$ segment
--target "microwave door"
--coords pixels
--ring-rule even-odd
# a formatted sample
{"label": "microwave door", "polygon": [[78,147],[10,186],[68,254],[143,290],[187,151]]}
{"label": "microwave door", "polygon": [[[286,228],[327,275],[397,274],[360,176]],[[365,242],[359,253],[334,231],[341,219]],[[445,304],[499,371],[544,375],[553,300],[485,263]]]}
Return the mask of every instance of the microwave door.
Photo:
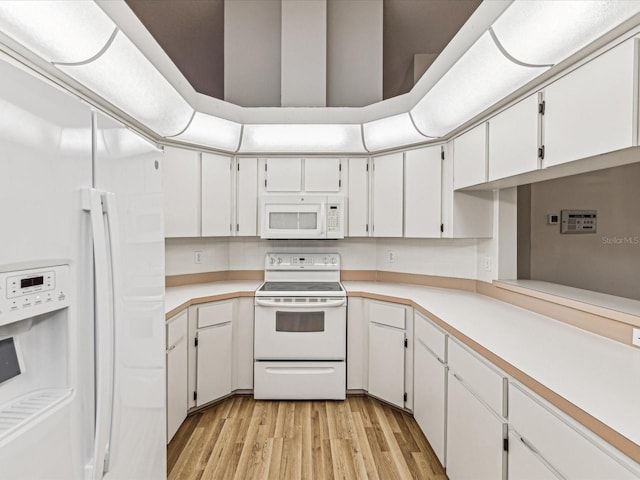
{"label": "microwave door", "polygon": [[263,238],[320,238],[324,236],[324,219],[322,213],[322,205],[318,204],[306,205],[288,205],[265,205],[265,214],[264,221]]}

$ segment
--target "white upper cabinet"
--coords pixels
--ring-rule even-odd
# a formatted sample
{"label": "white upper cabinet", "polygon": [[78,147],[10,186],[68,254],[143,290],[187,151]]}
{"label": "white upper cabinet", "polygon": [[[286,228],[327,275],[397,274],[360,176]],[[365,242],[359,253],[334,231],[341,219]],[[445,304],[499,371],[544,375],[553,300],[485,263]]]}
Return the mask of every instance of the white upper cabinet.
{"label": "white upper cabinet", "polygon": [[348,226],[347,235],[351,237],[360,237],[369,236],[369,158],[350,158],[348,161],[348,200],[347,204],[348,212]]}
{"label": "white upper cabinet", "polygon": [[304,160],[304,191],[309,192],[339,192],[341,185],[340,177],[341,169],[341,162],[339,158],[308,158]]}
{"label": "white upper cabinet", "polygon": [[430,147],[407,151],[405,155],[404,173],[405,177],[404,192],[404,237],[428,238],[440,237],[441,213],[441,146]]}
{"label": "white upper cabinet", "polygon": [[257,213],[258,191],[258,163],[257,158],[236,158],[236,175],[237,173],[235,199],[236,197],[235,222],[235,235],[240,236],[257,236]]}
{"label": "white upper cabinet", "polygon": [[394,153],[373,158],[372,207],[372,232],[374,237],[403,237],[403,153]]}
{"label": "white upper cabinet", "polygon": [[163,171],[165,226],[165,237],[200,237],[200,154],[195,151],[168,147],[164,147],[164,167]]}
{"label": "white upper cabinet", "polygon": [[442,164],[443,171],[442,176],[442,238],[488,238],[493,236],[493,191],[454,191],[453,180],[453,160],[450,154],[451,144],[445,145],[445,158]]}
{"label": "white upper cabinet", "polygon": [[265,187],[267,192],[300,192],[302,189],[302,158],[270,158],[265,160]]}
{"label": "white upper cabinet", "polygon": [[636,121],[637,107],[637,39],[630,39],[549,85],[544,91],[545,108],[544,125],[545,148],[543,166],[547,167],[636,145],[637,141]]}
{"label": "white upper cabinet", "polygon": [[232,232],[232,221],[231,217],[232,207],[232,187],[233,181],[232,158],[225,156],[207,153],[202,153],[202,160],[202,236],[229,236]]}
{"label": "white upper cabinet", "polygon": [[538,138],[539,104],[537,92],[489,120],[488,177],[489,181],[500,179],[535,170],[538,168]]}
{"label": "white upper cabinet", "polygon": [[454,167],[453,178],[453,188],[458,189],[486,182],[487,154],[487,124],[483,123],[453,140],[453,163]]}

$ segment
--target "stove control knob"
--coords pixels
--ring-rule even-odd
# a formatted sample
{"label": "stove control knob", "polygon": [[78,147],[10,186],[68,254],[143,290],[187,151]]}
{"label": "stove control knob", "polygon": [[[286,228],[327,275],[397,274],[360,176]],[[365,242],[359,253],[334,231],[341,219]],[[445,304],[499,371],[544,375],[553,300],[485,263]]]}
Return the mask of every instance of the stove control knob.
{"label": "stove control knob", "polygon": [[282,262],[282,259],[283,258],[279,257],[277,259],[277,263],[279,266]]}
{"label": "stove control knob", "polygon": [[269,260],[269,264],[272,265],[275,263],[275,258],[270,256],[268,262]]}
{"label": "stove control knob", "polygon": [[330,257],[329,256],[325,256],[323,260],[324,265],[325,264],[329,264],[330,260]]}
{"label": "stove control knob", "polygon": [[337,262],[337,258],[334,256],[332,256],[330,261],[332,262],[330,263],[335,265]]}

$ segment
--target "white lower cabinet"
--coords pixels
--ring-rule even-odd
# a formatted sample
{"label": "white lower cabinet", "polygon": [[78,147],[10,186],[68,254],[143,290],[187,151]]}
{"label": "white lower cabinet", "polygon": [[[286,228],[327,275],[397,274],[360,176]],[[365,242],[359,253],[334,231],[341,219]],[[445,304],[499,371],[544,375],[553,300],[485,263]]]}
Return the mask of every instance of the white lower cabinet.
{"label": "white lower cabinet", "polygon": [[504,478],[504,452],[503,447],[506,424],[488,408],[450,371],[448,381],[447,438],[447,454],[446,471],[450,480],[498,480]]}
{"label": "white lower cabinet", "polygon": [[231,353],[232,337],[232,324],[231,321],[199,330],[197,334],[198,343],[197,348],[197,387],[196,406],[200,406],[231,393],[231,379],[232,357]]}
{"label": "white lower cabinet", "polygon": [[414,417],[430,444],[442,465],[445,465],[445,439],[446,417],[446,398],[447,368],[443,361],[427,348],[424,342],[416,337],[414,345]]}
{"label": "white lower cabinet", "polygon": [[167,389],[167,443],[171,440],[187,415],[188,405],[188,378],[187,373],[188,351],[188,312],[185,310],[167,322],[167,349],[166,353]]}
{"label": "white lower cabinet", "polygon": [[508,480],[554,480],[561,478],[553,472],[551,468],[545,464],[544,460],[518,435],[512,431],[509,434],[508,475]]}
{"label": "white lower cabinet", "polygon": [[406,320],[412,313],[412,308],[399,304],[369,300],[365,304],[365,311],[368,337],[367,348],[367,370],[368,374],[367,385],[368,393],[387,402],[402,408],[413,409],[413,342],[408,340],[413,338],[413,323]]}
{"label": "white lower cabinet", "polygon": [[[520,386],[512,383],[509,387],[509,415],[510,427],[518,433],[529,447],[564,478],[571,480],[616,480],[640,478],[640,473],[620,455],[616,453],[602,441],[531,392]],[[510,444],[510,471],[512,462],[514,470],[518,468],[519,457],[512,458]],[[509,478],[530,478],[526,476]]]}

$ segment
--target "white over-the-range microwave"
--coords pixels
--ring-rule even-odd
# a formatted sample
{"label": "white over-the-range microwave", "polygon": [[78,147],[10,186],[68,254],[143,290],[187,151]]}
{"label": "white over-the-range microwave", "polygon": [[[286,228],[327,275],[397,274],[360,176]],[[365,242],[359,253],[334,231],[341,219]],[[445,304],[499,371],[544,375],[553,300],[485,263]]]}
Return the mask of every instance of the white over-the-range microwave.
{"label": "white over-the-range microwave", "polygon": [[340,239],[344,238],[345,199],[343,195],[293,194],[289,195],[263,195],[260,200],[260,222],[261,238],[270,239]]}

